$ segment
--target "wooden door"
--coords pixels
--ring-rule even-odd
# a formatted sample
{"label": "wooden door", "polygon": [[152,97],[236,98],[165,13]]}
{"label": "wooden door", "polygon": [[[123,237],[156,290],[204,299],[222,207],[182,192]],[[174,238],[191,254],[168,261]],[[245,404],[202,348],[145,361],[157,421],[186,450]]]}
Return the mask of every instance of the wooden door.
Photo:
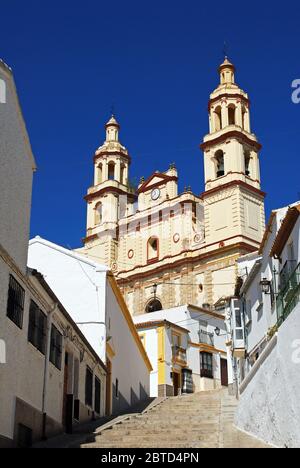
{"label": "wooden door", "polygon": [[180,374],[176,372],[173,372],[173,380],[174,392],[174,396],[178,396],[179,395],[180,383]]}
{"label": "wooden door", "polygon": [[228,386],[228,375],[227,360],[223,359],[221,359],[221,385],[224,386]]}

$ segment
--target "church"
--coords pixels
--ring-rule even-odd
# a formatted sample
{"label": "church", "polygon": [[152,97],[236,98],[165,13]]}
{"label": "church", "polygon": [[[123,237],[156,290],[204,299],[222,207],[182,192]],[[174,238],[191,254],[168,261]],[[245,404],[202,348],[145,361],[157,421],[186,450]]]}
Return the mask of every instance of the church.
{"label": "church", "polygon": [[182,194],[178,190],[178,174],[175,163],[140,180],[138,187],[131,186],[129,177],[130,165],[135,163],[127,149],[120,142],[120,125],[113,115],[106,125],[106,140],[94,154],[94,184],[89,188],[85,198],[87,203],[87,230],[80,253],[111,268],[117,280],[132,315],[139,315],[188,304],[207,309],[216,309],[223,299],[233,295],[238,271],[236,261],[241,256],[258,250],[265,230],[264,193],[261,189],[259,156],[261,145],[251,130],[250,115],[250,102],[247,94],[235,83],[235,66],[226,58],[219,68],[220,83],[210,96],[208,106],[209,132],[203,139],[201,146],[205,172],[205,192],[196,195],[187,187]]}

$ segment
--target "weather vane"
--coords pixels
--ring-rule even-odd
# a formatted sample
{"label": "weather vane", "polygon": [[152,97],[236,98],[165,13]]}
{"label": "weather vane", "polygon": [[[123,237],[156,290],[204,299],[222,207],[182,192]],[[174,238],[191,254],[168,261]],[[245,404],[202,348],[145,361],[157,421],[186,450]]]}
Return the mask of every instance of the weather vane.
{"label": "weather vane", "polygon": [[111,108],[111,113],[113,117],[115,114],[115,107],[114,103],[112,103]]}

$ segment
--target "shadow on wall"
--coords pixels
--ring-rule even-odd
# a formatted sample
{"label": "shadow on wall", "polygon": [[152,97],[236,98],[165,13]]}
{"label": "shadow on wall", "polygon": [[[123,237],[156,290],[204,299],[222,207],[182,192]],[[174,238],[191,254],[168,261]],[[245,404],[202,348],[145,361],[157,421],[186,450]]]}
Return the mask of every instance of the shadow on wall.
{"label": "shadow on wall", "polygon": [[140,384],[140,401],[143,401],[147,399],[148,397],[149,399],[149,393],[148,395],[141,383]]}
{"label": "shadow on wall", "polygon": [[142,384],[140,382],[139,387],[139,392],[140,394],[139,397],[131,386],[130,395],[130,402],[125,398],[119,390],[117,397],[116,390],[116,385],[114,384],[112,385],[113,395],[113,406],[112,410],[114,415],[125,411],[146,401],[148,405],[149,396],[145,390]]}

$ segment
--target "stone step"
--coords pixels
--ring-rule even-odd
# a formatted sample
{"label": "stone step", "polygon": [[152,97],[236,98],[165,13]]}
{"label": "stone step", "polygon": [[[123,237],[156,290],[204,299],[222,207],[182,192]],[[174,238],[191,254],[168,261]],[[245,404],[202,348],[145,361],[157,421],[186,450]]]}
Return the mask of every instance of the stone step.
{"label": "stone step", "polygon": [[168,398],[158,405],[142,414],[135,415],[117,425],[96,434],[92,434],[82,446],[84,448],[185,448],[249,447],[265,447],[259,441],[242,433],[235,428],[233,424],[237,403],[236,399],[227,395],[224,389],[215,391],[202,393],[185,396]]}

